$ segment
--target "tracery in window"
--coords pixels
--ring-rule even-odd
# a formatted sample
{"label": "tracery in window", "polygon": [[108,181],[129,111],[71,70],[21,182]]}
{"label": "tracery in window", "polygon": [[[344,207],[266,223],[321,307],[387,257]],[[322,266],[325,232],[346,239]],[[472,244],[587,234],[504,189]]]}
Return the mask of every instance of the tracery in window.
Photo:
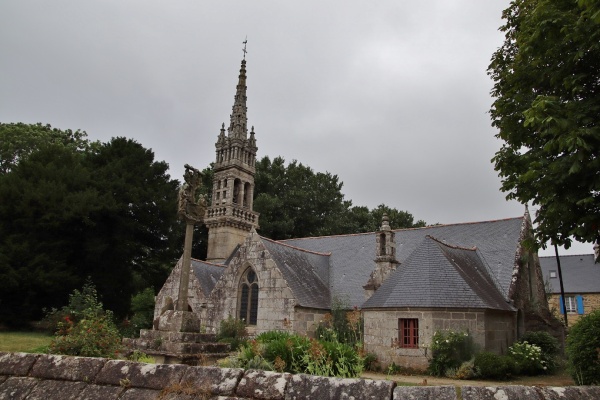
{"label": "tracery in window", "polygon": [[257,321],[258,303],[258,295],[259,289],[257,276],[255,272],[252,268],[248,268],[241,277],[239,288],[239,319],[243,320],[248,325],[256,325]]}

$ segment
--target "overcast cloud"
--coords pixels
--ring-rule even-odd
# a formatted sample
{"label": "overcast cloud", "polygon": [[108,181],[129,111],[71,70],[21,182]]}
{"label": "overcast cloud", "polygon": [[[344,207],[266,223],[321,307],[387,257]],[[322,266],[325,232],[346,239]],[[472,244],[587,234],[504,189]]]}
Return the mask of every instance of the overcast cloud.
{"label": "overcast cloud", "polygon": [[[169,162],[171,175],[180,180],[185,162],[202,169],[214,160],[214,145],[222,122],[228,124],[242,53],[242,41],[248,36],[247,58],[249,126],[255,126],[259,156],[284,157],[287,161],[298,160],[317,171],[337,174],[344,183],[343,192],[354,204],[374,207],[382,203],[409,212],[428,223],[467,222],[521,216],[525,210],[521,204],[506,201],[490,159],[500,146],[489,118],[491,79],[485,74],[490,58],[503,41],[501,13],[510,0],[366,1],[217,1],[99,0],[93,1],[3,0],[0,4],[0,122],[48,123],[60,129],[84,129],[92,140],[106,141],[115,136],[131,137],[155,152],[157,159]],[[570,253],[592,253],[591,244],[573,248]]]}

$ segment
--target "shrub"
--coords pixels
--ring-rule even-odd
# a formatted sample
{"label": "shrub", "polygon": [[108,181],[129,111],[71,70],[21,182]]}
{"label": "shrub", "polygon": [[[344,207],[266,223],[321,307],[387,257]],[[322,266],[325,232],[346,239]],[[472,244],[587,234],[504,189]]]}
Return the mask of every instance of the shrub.
{"label": "shrub", "polygon": [[225,365],[243,368],[257,368],[274,370],[282,372],[303,373],[328,376],[349,377],[358,377],[363,369],[364,361],[359,352],[353,347],[338,341],[326,342],[284,332],[270,331],[258,335],[255,340],[251,340],[240,348],[235,359],[228,360]]}
{"label": "shrub", "polygon": [[568,357],[569,367],[569,371],[572,377],[578,385],[596,385],[600,384],[600,309],[584,316],[571,327],[567,337],[566,350]]}
{"label": "shrub", "polygon": [[456,371],[454,378],[464,380],[472,379],[476,377],[477,375],[477,371],[474,364],[474,358],[470,360],[463,363]]}
{"label": "shrub", "polygon": [[75,289],[69,296],[68,304],[60,309],[53,308],[50,310],[44,309],[46,315],[41,323],[50,334],[54,334],[59,328],[59,324],[64,323],[66,316],[71,322],[76,323],[83,318],[84,313],[100,315],[104,314],[103,304],[99,301],[95,285],[88,279],[81,290]]}
{"label": "shrub", "polygon": [[111,312],[107,311],[102,315],[98,315],[91,310],[84,312],[84,318],[78,322],[74,322],[66,316],[64,322],[60,323],[56,336],[53,338],[49,347],[49,352],[55,354],[61,354],[78,356],[114,358],[118,355],[121,348],[121,337],[116,326],[113,321]]}
{"label": "shrub", "polygon": [[217,334],[217,341],[223,342],[230,343],[232,350],[238,349],[242,345],[246,342],[248,336],[245,323],[241,320],[235,319],[230,315],[227,319],[220,322],[220,326],[219,330]]}
{"label": "shrub", "polygon": [[517,374],[516,366],[514,361],[510,356],[500,355],[488,352],[481,352],[476,355],[474,359],[474,368],[476,369],[478,377],[486,379],[492,379],[505,380]]}
{"label": "shrub", "polygon": [[367,353],[364,355],[363,364],[363,369],[367,371],[372,371],[377,372],[381,369],[380,368],[377,355],[373,353]]}
{"label": "shrub", "polygon": [[547,332],[543,331],[533,331],[525,333],[521,338],[519,342],[526,342],[530,344],[538,346],[541,350],[542,361],[543,360],[547,368],[543,373],[552,373],[558,366],[557,358],[560,352],[560,345],[558,340]]}
{"label": "shrub", "polygon": [[558,355],[560,351],[560,347],[559,343],[557,339],[547,332],[543,331],[531,331],[526,333],[518,340],[521,342],[527,342],[530,344],[538,346],[542,351],[542,353],[547,355],[554,356]]}
{"label": "shrub", "polygon": [[47,315],[54,321],[60,314],[63,318],[57,323],[56,333],[49,346],[49,353],[80,356],[113,358],[117,356],[121,348],[121,337],[113,320],[113,315],[111,311],[103,309],[103,304],[99,301],[94,285],[88,281],[80,291],[76,289],[69,296],[69,303],[60,310],[55,309]]}
{"label": "shrub", "polygon": [[456,369],[460,367],[462,363],[472,358],[475,350],[474,342],[467,332],[457,332],[450,330],[445,331],[438,331],[434,333],[431,344],[432,356],[428,368],[428,373],[434,376],[444,376],[447,369]]}
{"label": "shrub", "polygon": [[319,340],[330,341],[337,341],[351,345],[354,345],[362,342],[363,328],[363,322],[360,310],[356,307],[349,311],[350,307],[347,303],[336,297],[332,302],[332,308],[331,313],[326,314],[323,321],[318,325],[315,334]]}
{"label": "shrub", "polygon": [[152,357],[141,351],[136,349],[127,357],[128,360],[136,362],[151,363],[156,363],[156,360]]}
{"label": "shrub", "polygon": [[309,346],[309,342],[308,338],[283,332],[274,331],[270,331],[257,336],[256,341],[263,343],[264,348],[263,353],[265,359],[273,363],[278,371],[294,372],[294,366],[304,368],[298,362],[294,365],[294,357],[306,351]]}
{"label": "shrub", "polygon": [[135,337],[139,336],[139,331],[142,329],[150,329],[152,326],[154,315],[155,297],[153,288],[149,287],[131,297],[131,306],[132,316],[130,320],[123,321],[121,332],[124,336],[131,337]]}
{"label": "shrub", "polygon": [[542,353],[541,348],[536,345],[530,344],[527,342],[515,342],[508,350],[509,355],[515,362],[519,373],[526,375],[536,375],[546,373],[548,369]]}

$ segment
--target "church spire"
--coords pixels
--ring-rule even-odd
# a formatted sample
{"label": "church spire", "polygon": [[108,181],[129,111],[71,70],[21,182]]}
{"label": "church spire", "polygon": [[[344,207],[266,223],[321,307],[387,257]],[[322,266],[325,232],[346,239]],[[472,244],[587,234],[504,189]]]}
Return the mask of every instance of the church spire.
{"label": "church spire", "polygon": [[258,227],[258,213],[253,211],[254,180],[257,148],[254,128],[253,126],[248,138],[246,96],[246,62],[245,57],[242,61],[229,126],[226,133],[225,124],[222,125],[215,144],[216,150],[216,159],[214,165],[213,187],[211,204],[207,209],[204,221],[208,229],[208,251],[207,260],[213,262],[224,262],[239,244],[243,242],[250,231]]}
{"label": "church spire", "polygon": [[246,83],[246,60],[242,59],[236,92],[232,109],[232,113],[230,117],[230,125],[228,129],[228,136],[232,139],[241,139],[243,140],[247,138],[247,108],[246,103],[247,99],[246,92],[247,88]]}

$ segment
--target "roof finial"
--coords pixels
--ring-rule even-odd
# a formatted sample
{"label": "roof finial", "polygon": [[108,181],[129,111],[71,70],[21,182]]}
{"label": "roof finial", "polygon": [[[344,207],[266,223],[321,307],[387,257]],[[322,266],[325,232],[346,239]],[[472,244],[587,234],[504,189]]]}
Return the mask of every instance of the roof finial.
{"label": "roof finial", "polygon": [[242,50],[244,54],[243,58],[245,61],[245,57],[247,52],[246,48],[247,44],[247,35],[245,39],[242,43],[244,44],[244,46],[243,50]]}

